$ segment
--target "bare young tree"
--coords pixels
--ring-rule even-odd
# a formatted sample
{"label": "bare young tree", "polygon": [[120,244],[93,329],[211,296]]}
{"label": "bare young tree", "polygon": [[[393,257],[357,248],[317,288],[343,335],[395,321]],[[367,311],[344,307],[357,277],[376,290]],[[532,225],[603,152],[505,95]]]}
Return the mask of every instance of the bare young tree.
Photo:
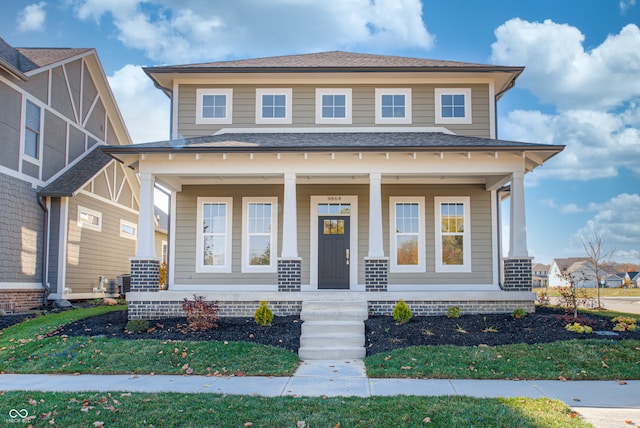
{"label": "bare young tree", "polygon": [[590,229],[592,230],[581,237],[581,243],[585,252],[591,263],[591,268],[595,275],[597,295],[597,308],[602,309],[600,298],[600,288],[599,284],[602,265],[607,263],[614,255],[616,251],[615,246],[609,249],[605,249],[606,240],[605,239],[604,234],[600,233],[594,229]]}

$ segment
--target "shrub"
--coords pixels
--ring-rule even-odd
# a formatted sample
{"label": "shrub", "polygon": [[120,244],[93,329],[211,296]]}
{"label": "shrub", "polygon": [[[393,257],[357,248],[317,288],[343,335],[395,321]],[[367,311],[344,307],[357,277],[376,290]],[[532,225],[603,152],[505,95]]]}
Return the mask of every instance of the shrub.
{"label": "shrub", "polygon": [[566,330],[578,333],[583,333],[588,334],[593,333],[593,329],[589,326],[580,324],[580,323],[575,322],[572,324],[567,324],[565,327]]}
{"label": "shrub", "polygon": [[267,301],[261,301],[259,307],[255,312],[254,317],[256,323],[262,326],[271,325],[274,317],[273,313],[269,307]]}
{"label": "shrub", "polygon": [[403,299],[400,299],[395,306],[393,312],[393,317],[395,321],[401,323],[405,323],[409,321],[413,316],[412,312],[408,306]]}
{"label": "shrub", "polygon": [[617,324],[613,327],[613,331],[630,331],[635,332],[637,329],[637,320],[630,317],[619,316],[612,319],[612,321]]}
{"label": "shrub", "polygon": [[511,316],[516,319],[522,319],[526,317],[527,313],[524,309],[520,308],[516,308],[512,313]]}
{"label": "shrub", "polygon": [[459,307],[455,306],[449,306],[446,312],[447,319],[448,318],[458,318],[461,316],[461,312]]}
{"label": "shrub", "polygon": [[208,330],[217,327],[217,323],[218,317],[217,313],[219,308],[218,302],[207,302],[204,296],[198,296],[194,295],[194,299],[190,300],[186,298],[183,300],[182,307],[184,311],[191,330]]}
{"label": "shrub", "polygon": [[147,330],[149,327],[149,322],[146,320],[131,320],[127,322],[125,329],[127,332],[134,333],[140,333]]}

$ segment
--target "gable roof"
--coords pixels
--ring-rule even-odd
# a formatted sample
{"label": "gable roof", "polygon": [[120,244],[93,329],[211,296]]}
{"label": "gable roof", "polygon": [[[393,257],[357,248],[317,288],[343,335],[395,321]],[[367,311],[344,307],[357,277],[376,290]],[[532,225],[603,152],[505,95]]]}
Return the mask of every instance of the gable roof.
{"label": "gable roof", "polygon": [[5,41],[4,39],[0,38],[0,67],[11,74],[22,80],[27,81],[29,77],[25,74],[35,70],[94,50],[89,48],[15,48]]}
{"label": "gable roof", "polygon": [[38,194],[45,197],[71,197],[76,195],[79,190],[83,187],[100,171],[114,159],[106,154],[97,146],[95,148],[56,179],[39,191]]}

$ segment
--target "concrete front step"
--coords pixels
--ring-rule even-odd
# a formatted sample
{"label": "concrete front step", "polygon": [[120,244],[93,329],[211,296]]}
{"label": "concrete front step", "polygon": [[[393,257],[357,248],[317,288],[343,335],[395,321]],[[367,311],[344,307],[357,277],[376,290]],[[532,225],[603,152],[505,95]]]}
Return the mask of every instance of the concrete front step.
{"label": "concrete front step", "polygon": [[299,357],[304,360],[349,359],[362,359],[366,354],[365,345],[365,335],[364,320],[368,318],[367,302],[329,301],[324,302],[313,301],[311,302],[303,302],[301,317],[303,321],[300,342]]}

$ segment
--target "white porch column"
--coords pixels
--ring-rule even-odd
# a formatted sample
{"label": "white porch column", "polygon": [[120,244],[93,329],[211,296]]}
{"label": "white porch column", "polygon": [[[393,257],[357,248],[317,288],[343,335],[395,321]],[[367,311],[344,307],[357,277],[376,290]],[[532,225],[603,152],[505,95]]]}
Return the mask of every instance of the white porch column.
{"label": "white porch column", "polygon": [[370,173],[370,190],[369,213],[369,247],[368,258],[384,258],[382,216],[381,180],[381,173]]}
{"label": "white porch column", "polygon": [[283,215],[283,236],[281,257],[284,259],[298,258],[297,237],[297,211],[296,188],[296,177],[295,173],[284,173],[284,192]]}
{"label": "white porch column", "polygon": [[519,171],[512,173],[510,201],[510,235],[509,258],[527,258],[528,254],[526,234],[525,202],[524,195],[524,173]]}
{"label": "white porch column", "polygon": [[143,260],[151,260],[156,259],[155,246],[155,232],[154,209],[154,186],[155,178],[152,174],[146,173],[140,173],[140,201],[137,237],[137,244],[136,259]]}

